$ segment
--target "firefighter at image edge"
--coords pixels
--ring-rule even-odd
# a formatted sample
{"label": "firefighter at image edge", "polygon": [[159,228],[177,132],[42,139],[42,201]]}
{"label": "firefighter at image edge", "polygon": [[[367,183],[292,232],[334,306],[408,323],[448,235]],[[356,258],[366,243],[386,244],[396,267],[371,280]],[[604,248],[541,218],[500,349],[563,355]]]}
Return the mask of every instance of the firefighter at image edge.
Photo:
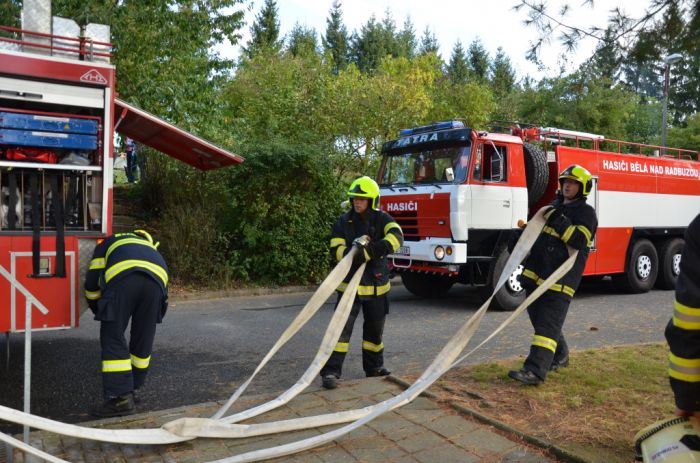
{"label": "firefighter at image edge", "polygon": [[[135,392],[144,384],[149,366],[157,324],[161,322],[167,309],[168,270],[165,261],[157,250],[159,243],[155,242],[149,233],[143,230],[137,230],[132,233],[119,233],[108,237],[96,246],[86,277],[85,294],[96,321],[101,321],[100,336],[104,403],[90,411],[92,415],[100,417],[124,416],[135,412]],[[130,340],[128,346],[124,333],[131,319]]]}
{"label": "firefighter at image edge", "polygon": [[546,223],[523,266],[523,271],[519,278],[528,295],[569,258],[567,245],[579,251],[572,269],[528,307],[528,315],[535,331],[529,354],[522,369],[509,371],[509,377],[526,384],[535,385],[544,382],[549,371],[568,366],[569,360],[569,352],[562,330],[570,302],[581,280],[582,275],[597,226],[597,220],[594,208],[585,202],[592,188],[592,174],[580,165],[571,165],[561,172],[559,176],[560,189],[549,210],[545,213]]}
{"label": "firefighter at image edge", "polygon": [[361,307],[363,312],[363,327],[362,358],[363,368],[367,377],[384,376],[391,374],[384,366],[383,359],[384,345],[382,339],[386,316],[389,311],[388,295],[390,287],[387,255],[396,252],[403,243],[403,234],[401,228],[390,215],[380,210],[380,191],[376,182],[369,177],[365,176],[357,179],[351,184],[347,193],[351,203],[351,209],[340,217],[332,227],[330,245],[331,252],[335,260],[340,261],[354,245],[359,248],[351,269],[344,281],[337,289],[337,297],[338,301],[355,271],[363,262],[367,262],[349,317],[331,356],[321,371],[322,386],[327,389],[335,389],[342,374],[342,365],[349,348],[349,344],[355,321]]}
{"label": "firefighter at image edge", "polygon": [[680,273],[676,284],[675,293],[674,313],[665,330],[665,335],[670,348],[669,361],[669,376],[670,384],[674,394],[677,409],[676,414],[680,416],[695,416],[700,418],[700,214],[691,223],[685,233],[685,246],[681,254]]}

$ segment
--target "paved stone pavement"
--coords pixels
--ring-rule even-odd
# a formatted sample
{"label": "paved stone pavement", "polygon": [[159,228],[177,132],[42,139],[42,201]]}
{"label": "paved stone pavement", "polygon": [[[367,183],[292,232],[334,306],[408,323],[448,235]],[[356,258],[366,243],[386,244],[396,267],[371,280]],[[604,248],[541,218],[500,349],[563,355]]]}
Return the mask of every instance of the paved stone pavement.
{"label": "paved stone pavement", "polygon": [[[489,426],[456,413],[449,405],[440,403],[435,399],[421,396],[411,403],[378,418],[329,444],[294,455],[271,460],[275,462],[324,462],[341,463],[368,462],[422,463],[465,462],[541,463],[558,461],[540,449],[527,446],[515,436],[502,433]],[[239,439],[198,439],[178,444],[161,446],[121,445],[76,439],[43,432],[32,432],[30,439],[33,445],[65,460],[76,463],[133,463],[137,462],[170,463],[199,463],[213,461],[254,450],[283,444],[319,434],[337,427],[331,426],[325,428],[311,429],[283,434]],[[250,421],[257,422],[294,418],[363,407],[389,398],[401,392],[403,388],[382,377],[342,382],[336,390],[328,391],[314,385],[286,405]],[[210,402],[196,405],[86,423],[96,427],[112,428],[157,427],[167,422],[184,416],[209,417],[222,404]],[[245,409],[266,401],[272,397],[257,396],[248,398],[244,396],[233,406],[232,411]],[[34,461],[15,451],[14,462]]]}

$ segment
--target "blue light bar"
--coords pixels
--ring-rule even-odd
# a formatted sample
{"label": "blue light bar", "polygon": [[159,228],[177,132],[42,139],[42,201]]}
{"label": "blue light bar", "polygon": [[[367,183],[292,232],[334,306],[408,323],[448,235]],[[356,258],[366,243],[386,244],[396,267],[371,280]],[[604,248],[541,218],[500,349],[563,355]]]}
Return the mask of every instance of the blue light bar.
{"label": "blue light bar", "polygon": [[413,135],[421,133],[452,129],[465,128],[464,122],[457,120],[453,120],[451,121],[443,121],[432,124],[415,127],[413,128],[401,129],[399,134],[401,137]]}

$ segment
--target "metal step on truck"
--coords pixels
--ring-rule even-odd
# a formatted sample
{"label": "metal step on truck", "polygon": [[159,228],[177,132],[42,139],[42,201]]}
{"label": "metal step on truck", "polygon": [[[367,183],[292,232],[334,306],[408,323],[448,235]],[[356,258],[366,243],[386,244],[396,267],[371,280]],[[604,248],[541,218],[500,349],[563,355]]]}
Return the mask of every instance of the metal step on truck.
{"label": "metal step on truck", "polygon": [[[608,139],[600,135],[564,129],[514,126],[507,134],[481,131],[466,127],[462,121],[454,120],[401,130],[399,138],[384,143],[377,180],[381,187],[382,209],[392,215],[401,226],[405,237],[404,245],[390,257],[391,266],[401,277],[406,288],[415,295],[427,298],[441,297],[456,283],[482,286],[484,295],[489,295],[508,257],[507,245],[511,235],[539,209],[554,200],[558,186],[558,173],[573,163],[581,165],[593,174],[593,189],[587,200],[596,210],[599,226],[583,276],[600,277],[611,275],[617,287],[629,292],[647,292],[653,287],[672,289],[677,278],[685,228],[700,210],[700,165],[697,152]],[[493,307],[512,311],[526,297],[518,279],[519,268],[494,298]]]}

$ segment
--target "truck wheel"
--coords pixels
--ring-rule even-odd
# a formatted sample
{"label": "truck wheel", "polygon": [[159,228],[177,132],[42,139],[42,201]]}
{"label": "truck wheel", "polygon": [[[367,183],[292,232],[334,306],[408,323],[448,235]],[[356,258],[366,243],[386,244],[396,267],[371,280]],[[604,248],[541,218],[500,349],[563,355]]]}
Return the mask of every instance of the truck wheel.
{"label": "truck wheel", "polygon": [[525,167],[528,195],[528,205],[531,206],[538,202],[546,190],[549,179],[549,170],[547,162],[547,156],[545,152],[533,144],[525,143],[523,145]]}
{"label": "truck wheel", "polygon": [[437,298],[445,296],[455,282],[455,278],[439,274],[421,274],[414,272],[401,272],[402,282],[408,291],[417,296],[425,298]]}
{"label": "truck wheel", "polygon": [[[494,297],[491,303],[490,309],[506,311],[513,311],[525,300],[526,294],[520,283],[518,278],[523,269],[522,264],[516,270],[508,279]],[[481,292],[484,299],[491,295],[510,255],[507,249],[504,248],[490,266],[486,285]]]}
{"label": "truck wheel", "polygon": [[676,238],[664,241],[658,252],[660,263],[659,271],[655,286],[660,289],[670,290],[675,288],[676,283],[680,270],[681,253],[684,246],[684,239]]}
{"label": "truck wheel", "polygon": [[617,274],[613,275],[613,280],[616,285],[624,291],[632,293],[639,293],[648,292],[653,286],[656,280],[659,269],[659,262],[658,255],[654,246],[648,239],[640,239],[633,243],[626,265],[625,272],[621,274]]}

